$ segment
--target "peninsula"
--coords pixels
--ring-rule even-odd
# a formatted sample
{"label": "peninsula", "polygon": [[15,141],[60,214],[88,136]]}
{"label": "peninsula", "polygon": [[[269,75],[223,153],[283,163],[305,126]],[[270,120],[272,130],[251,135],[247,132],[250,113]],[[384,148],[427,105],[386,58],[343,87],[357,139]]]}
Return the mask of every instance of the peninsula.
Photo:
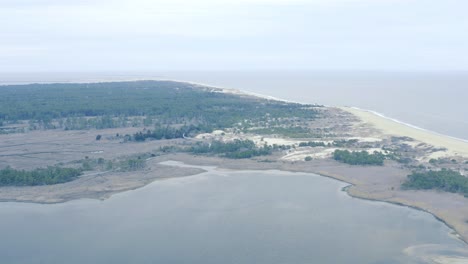
{"label": "peninsula", "polygon": [[351,183],[346,192],[355,197],[389,202],[414,207],[431,213],[453,228],[464,241],[468,240],[468,142],[411,127],[367,111],[354,108],[301,104],[248,94],[240,91],[172,81],[135,81],[74,84],[39,84],[3,86],[0,102],[0,201],[47,203],[58,203],[83,198],[105,199],[116,193],[138,188],[159,179],[189,176],[203,172],[201,168],[169,166],[165,161],[180,161],[187,164],[216,166],[221,168],[261,170],[272,169],[314,173]]}

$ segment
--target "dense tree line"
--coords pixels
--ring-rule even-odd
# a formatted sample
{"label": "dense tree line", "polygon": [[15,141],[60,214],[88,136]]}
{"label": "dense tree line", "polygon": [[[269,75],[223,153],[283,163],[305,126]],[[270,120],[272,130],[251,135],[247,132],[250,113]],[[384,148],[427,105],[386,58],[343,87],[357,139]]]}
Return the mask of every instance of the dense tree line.
{"label": "dense tree line", "polygon": [[[139,81],[137,82],[125,82],[82,84],[37,84],[2,86],[2,97],[0,97],[0,122],[12,123],[19,120],[32,120],[41,127],[50,128],[57,126],[70,129],[105,128],[125,126],[125,118],[137,116],[154,118],[158,123],[165,124],[184,123],[209,125],[217,129],[229,127],[247,120],[263,120],[267,118],[282,118],[299,117],[309,119],[316,118],[319,113],[314,105],[303,105],[209,91],[191,84],[166,81]],[[145,125],[152,124],[152,119],[144,119]],[[53,121],[61,119],[61,125]],[[97,119],[91,117],[103,117]]]}
{"label": "dense tree line", "polygon": [[333,158],[338,161],[352,165],[376,165],[381,166],[384,164],[384,160],[386,159],[385,155],[380,152],[375,152],[372,154],[370,154],[366,151],[361,151],[359,152],[355,151],[351,152],[347,150],[335,150],[333,154]]}
{"label": "dense tree line", "polygon": [[16,170],[9,167],[4,169],[0,170],[0,186],[26,186],[45,185],[49,185],[63,183],[71,181],[75,179],[83,173],[80,169],[68,168],[63,168],[56,166],[50,166],[46,168],[41,168],[30,171],[20,170]]}
{"label": "dense tree line", "polygon": [[308,142],[301,142],[299,143],[299,147],[308,147],[306,146],[313,147],[324,147],[327,145],[323,142],[316,142],[310,141]]}
{"label": "dense tree line", "polygon": [[439,171],[414,172],[408,176],[407,180],[402,185],[403,188],[408,189],[422,189],[426,190],[431,189],[435,189],[448,192],[456,193],[460,193],[465,195],[465,197],[468,197],[468,178],[462,175],[458,172],[451,170],[443,169]]}
{"label": "dense tree line", "polygon": [[237,139],[230,142],[214,141],[210,143],[198,143],[190,148],[190,152],[197,154],[219,154],[224,157],[236,159],[250,158],[256,156],[270,155],[272,153],[273,147],[265,145],[261,147],[257,147],[253,141],[249,140],[241,140]]}
{"label": "dense tree line", "polygon": [[180,128],[173,128],[169,126],[161,127],[157,127],[153,130],[148,130],[135,133],[132,138],[136,141],[144,141],[147,139],[153,139],[157,140],[166,139],[172,139],[188,137],[194,135],[201,133],[209,133],[213,131],[213,130],[210,126],[206,126],[202,125],[198,126],[190,125],[192,126],[184,126]]}

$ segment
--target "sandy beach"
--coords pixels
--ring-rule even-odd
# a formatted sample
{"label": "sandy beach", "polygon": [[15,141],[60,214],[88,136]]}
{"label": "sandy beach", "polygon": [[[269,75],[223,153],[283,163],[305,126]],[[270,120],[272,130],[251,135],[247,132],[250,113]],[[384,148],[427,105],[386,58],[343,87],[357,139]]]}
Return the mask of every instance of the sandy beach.
{"label": "sandy beach", "polygon": [[354,115],[361,119],[364,123],[368,124],[381,131],[385,135],[408,137],[415,139],[416,141],[423,142],[438,148],[446,148],[445,154],[448,156],[459,156],[468,157],[468,142],[439,134],[424,130],[415,128],[409,126],[380,116],[372,112],[350,107],[341,107],[339,108]]}

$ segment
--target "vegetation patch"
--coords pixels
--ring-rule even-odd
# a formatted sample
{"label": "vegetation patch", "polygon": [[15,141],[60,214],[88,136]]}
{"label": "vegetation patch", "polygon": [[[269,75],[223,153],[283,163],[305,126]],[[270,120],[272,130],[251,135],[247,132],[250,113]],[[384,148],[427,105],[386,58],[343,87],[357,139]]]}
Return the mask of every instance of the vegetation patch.
{"label": "vegetation patch", "polygon": [[39,84],[2,86],[2,97],[0,97],[0,121],[3,125],[16,123],[22,120],[29,120],[29,129],[89,129],[94,128],[98,129],[133,126],[146,126],[158,124],[163,125],[172,124],[203,125],[215,129],[222,129],[236,126],[248,120],[251,125],[272,120],[280,120],[294,118],[312,120],[318,117],[319,113],[316,105],[303,105],[216,92],[191,84],[167,81],[138,81],[134,82],[119,82],[79,84]]}
{"label": "vegetation patch", "polygon": [[197,154],[217,154],[226,158],[239,159],[252,158],[250,157],[270,155],[274,148],[271,146],[264,145],[263,147],[257,147],[253,141],[249,140],[240,140],[238,139],[233,141],[229,142],[214,141],[210,143],[198,143],[190,148],[190,152]]}
{"label": "vegetation patch", "polygon": [[182,138],[195,135],[201,133],[208,133],[212,132],[212,128],[205,126],[196,126],[192,125],[190,126],[184,126],[180,128],[173,128],[169,126],[161,127],[157,127],[153,130],[148,130],[142,132],[138,132],[134,134],[132,138],[136,141],[144,141],[147,139],[161,140],[164,139],[171,139]]}
{"label": "vegetation patch", "polygon": [[92,159],[86,158],[82,160],[78,161],[78,163],[81,163],[82,169],[84,171],[95,171],[93,170],[102,171],[117,171],[121,172],[130,171],[136,171],[145,168],[146,164],[146,159],[150,157],[155,156],[154,154],[139,154],[141,155],[136,155],[129,157],[121,158],[117,160],[106,160],[103,158]]}
{"label": "vegetation patch", "polygon": [[456,193],[460,193],[468,197],[468,178],[455,171],[446,169],[443,169],[439,171],[435,171],[431,170],[424,172],[414,172],[408,176],[407,180],[402,185],[403,188],[408,189],[427,190],[431,189],[435,189],[448,192]]}
{"label": "vegetation patch", "polygon": [[351,152],[347,150],[335,150],[333,154],[333,158],[338,161],[341,162],[352,165],[372,165],[383,166],[384,162],[386,158],[384,154],[377,151],[370,155],[367,151],[363,151],[357,152],[355,151]]}
{"label": "vegetation patch", "polygon": [[356,139],[351,139],[349,140],[337,140],[333,141],[332,145],[336,147],[344,148],[345,147],[351,147],[358,143],[359,141]]}
{"label": "vegetation patch", "polygon": [[16,170],[9,167],[4,169],[0,170],[0,186],[29,186],[46,185],[50,185],[68,182],[74,180],[83,173],[81,169],[68,168],[64,168],[56,166],[50,166],[46,168],[40,168],[30,171],[20,170]]}

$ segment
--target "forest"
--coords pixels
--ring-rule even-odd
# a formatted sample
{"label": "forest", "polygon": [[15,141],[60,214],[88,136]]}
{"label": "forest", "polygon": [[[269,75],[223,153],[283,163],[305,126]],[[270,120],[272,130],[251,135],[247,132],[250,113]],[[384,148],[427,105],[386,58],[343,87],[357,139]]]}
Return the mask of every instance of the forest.
{"label": "forest", "polygon": [[273,152],[273,147],[265,145],[261,147],[257,147],[253,141],[249,140],[241,140],[237,139],[230,142],[214,141],[210,143],[198,143],[190,148],[190,152],[196,154],[217,154],[227,158],[237,159],[241,159],[250,158],[256,156],[260,156],[269,155]]}
{"label": "forest", "polygon": [[439,171],[435,171],[431,170],[423,172],[414,172],[408,176],[406,181],[401,185],[405,189],[420,189],[425,190],[434,189],[449,192],[462,194],[466,197],[468,197],[468,178],[455,171],[447,169],[443,169]]}
{"label": "forest", "polygon": [[9,167],[4,169],[0,170],[0,186],[26,186],[49,185],[63,183],[74,180],[83,173],[81,169],[67,168],[63,168],[56,166],[50,166],[46,168],[40,168],[30,171],[20,170],[16,170]]}
{"label": "forest", "polygon": [[[98,129],[128,126],[157,124],[162,125],[172,124],[201,125],[208,126],[213,129],[221,129],[241,123],[245,120],[257,121],[269,118],[287,118],[294,117],[305,118],[309,120],[316,118],[319,114],[315,105],[303,105],[216,92],[192,84],[169,81],[137,81],[133,82],[119,82],[79,84],[39,84],[2,86],[2,97],[0,97],[0,121],[3,125],[12,124],[21,120],[29,120],[31,128],[44,129],[89,129],[94,128]],[[141,117],[142,124],[135,124],[134,117]]]}
{"label": "forest", "polygon": [[370,154],[366,151],[359,151],[361,152],[355,151],[351,152],[347,150],[335,150],[333,154],[333,158],[338,161],[341,162],[352,165],[371,165],[384,166],[384,160],[386,159],[385,155],[380,152],[375,152],[372,154]]}
{"label": "forest", "polygon": [[307,142],[303,142],[299,143],[299,147],[325,147],[327,146],[324,142],[320,142],[311,141]]}
{"label": "forest", "polygon": [[212,128],[209,126],[198,125],[198,126],[191,125],[189,126],[183,126],[180,128],[173,128],[167,125],[163,127],[155,127],[155,129],[151,130],[142,131],[138,132],[133,135],[132,139],[136,141],[144,141],[147,139],[161,140],[164,139],[171,139],[182,138],[186,137],[193,136],[200,133],[208,133],[212,132]]}

